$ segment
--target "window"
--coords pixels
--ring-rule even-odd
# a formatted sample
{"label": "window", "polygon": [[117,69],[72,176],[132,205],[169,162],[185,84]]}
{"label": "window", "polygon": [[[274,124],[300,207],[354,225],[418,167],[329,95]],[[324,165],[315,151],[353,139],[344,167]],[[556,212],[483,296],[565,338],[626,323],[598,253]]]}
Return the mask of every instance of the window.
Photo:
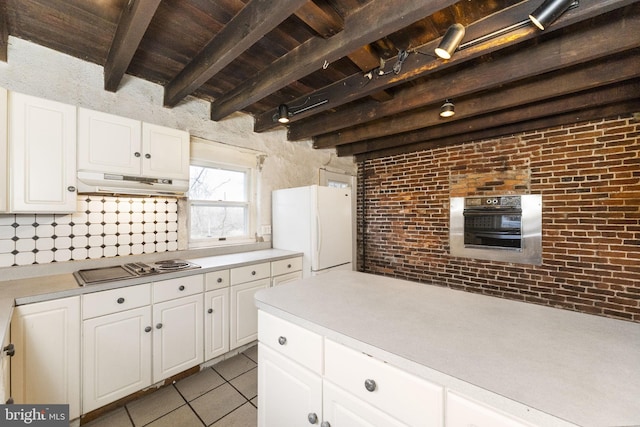
{"label": "window", "polygon": [[190,168],[190,185],[188,194],[189,204],[189,236],[190,246],[210,246],[218,244],[238,243],[249,240],[251,236],[251,190],[252,174],[249,168],[234,167],[210,164],[192,164]]}
{"label": "window", "polygon": [[188,248],[210,247],[239,244],[253,244],[258,242],[257,225],[260,216],[258,198],[260,185],[261,166],[266,154],[253,150],[191,136],[191,146],[190,189],[182,207],[188,219],[180,226],[182,241],[188,241]]}

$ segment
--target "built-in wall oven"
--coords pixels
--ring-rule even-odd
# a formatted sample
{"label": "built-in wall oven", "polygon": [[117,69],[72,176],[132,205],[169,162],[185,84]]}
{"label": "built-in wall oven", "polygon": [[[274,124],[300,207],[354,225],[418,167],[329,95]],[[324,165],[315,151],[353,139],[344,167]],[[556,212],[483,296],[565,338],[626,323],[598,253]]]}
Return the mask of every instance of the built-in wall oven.
{"label": "built-in wall oven", "polygon": [[451,199],[450,249],[452,256],[457,256],[520,263],[541,264],[541,220],[542,204],[540,195],[503,195],[505,196],[459,197]]}

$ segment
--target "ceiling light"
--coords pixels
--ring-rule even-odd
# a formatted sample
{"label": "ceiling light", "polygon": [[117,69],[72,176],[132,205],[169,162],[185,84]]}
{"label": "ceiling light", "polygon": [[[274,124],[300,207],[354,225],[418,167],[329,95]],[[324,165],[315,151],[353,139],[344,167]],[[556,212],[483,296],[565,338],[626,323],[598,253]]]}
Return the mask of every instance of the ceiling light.
{"label": "ceiling light", "polygon": [[465,34],[465,29],[463,25],[457,23],[450,26],[443,37],[438,46],[435,50],[436,55],[441,58],[446,59],[450,59],[453,53],[457,48],[462,40]]}
{"label": "ceiling light", "polygon": [[279,122],[284,124],[289,122],[289,113],[288,108],[286,104],[280,104],[278,108],[278,122]]}
{"label": "ceiling light", "polygon": [[540,29],[543,30],[557,19],[573,4],[574,0],[545,0],[534,12],[529,15],[529,19]]}
{"label": "ceiling light", "polygon": [[444,118],[452,117],[455,113],[455,109],[454,105],[450,100],[446,100],[444,104],[441,107],[440,112],[440,116]]}

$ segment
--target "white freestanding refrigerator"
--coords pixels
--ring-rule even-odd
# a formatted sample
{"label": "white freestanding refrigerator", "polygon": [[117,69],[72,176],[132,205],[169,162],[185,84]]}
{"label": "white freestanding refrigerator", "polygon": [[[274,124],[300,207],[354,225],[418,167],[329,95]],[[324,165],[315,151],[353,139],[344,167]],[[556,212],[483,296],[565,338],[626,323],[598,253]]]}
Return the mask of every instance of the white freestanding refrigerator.
{"label": "white freestanding refrigerator", "polygon": [[303,278],[337,269],[352,269],[352,216],[351,189],[313,185],[272,191],[272,248],[303,252]]}

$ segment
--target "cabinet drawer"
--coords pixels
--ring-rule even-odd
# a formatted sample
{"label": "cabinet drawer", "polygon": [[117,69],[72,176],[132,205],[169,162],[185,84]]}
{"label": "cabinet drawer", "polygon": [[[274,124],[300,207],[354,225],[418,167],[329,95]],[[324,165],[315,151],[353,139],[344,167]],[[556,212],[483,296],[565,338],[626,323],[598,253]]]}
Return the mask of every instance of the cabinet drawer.
{"label": "cabinet drawer", "polygon": [[229,270],[219,270],[221,271],[216,271],[205,274],[205,287],[206,291],[208,291],[228,287],[230,283],[230,274]]}
{"label": "cabinet drawer", "polygon": [[496,410],[479,403],[470,400],[451,392],[447,392],[447,402],[446,406],[447,420],[447,427],[466,427],[472,425],[476,427],[532,427],[532,425],[502,413]]}
{"label": "cabinet drawer", "polygon": [[234,285],[251,281],[270,277],[270,263],[263,263],[240,267],[231,269],[230,275],[231,285]]}
{"label": "cabinet drawer", "polygon": [[290,258],[271,262],[271,275],[275,276],[302,270],[302,257],[293,257],[295,258]]}
{"label": "cabinet drawer", "polygon": [[82,318],[87,319],[123,311],[151,304],[151,284],[142,284],[140,285],[132,286],[82,295]]}
{"label": "cabinet drawer", "polygon": [[329,340],[325,340],[325,378],[361,399],[411,426],[443,426],[443,414],[444,394],[443,387],[433,384],[372,357]]}
{"label": "cabinet drawer", "polygon": [[322,374],[323,354],[323,337],[306,329],[271,315],[262,311],[258,311],[258,338],[260,342],[268,346],[277,352],[290,358],[300,364],[319,374]]}
{"label": "cabinet drawer", "polygon": [[179,278],[153,282],[153,302],[155,303],[191,295],[202,293],[204,289],[203,276],[202,274],[191,275]]}

